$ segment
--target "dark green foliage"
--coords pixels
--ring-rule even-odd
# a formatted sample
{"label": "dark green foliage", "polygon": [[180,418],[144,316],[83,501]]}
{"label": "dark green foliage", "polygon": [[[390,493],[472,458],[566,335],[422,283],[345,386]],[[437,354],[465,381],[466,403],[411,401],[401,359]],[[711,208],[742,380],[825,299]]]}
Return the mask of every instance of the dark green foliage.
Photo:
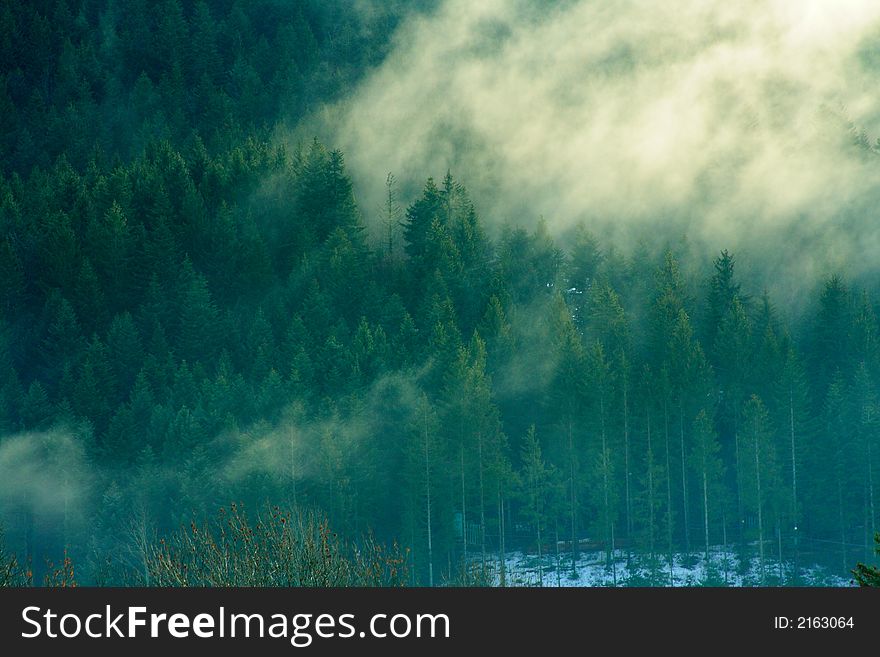
{"label": "dark green foliage", "polygon": [[[852,572],[859,586],[866,587],[880,587],[880,570],[875,566],[858,563]],[[875,545],[880,545],[880,532],[874,536]],[[875,547],[875,551],[880,552],[880,548]]]}
{"label": "dark green foliage", "polygon": [[[876,525],[875,489],[880,455],[880,350],[875,291],[831,275],[793,321],[725,250],[703,271],[693,254],[652,244],[619,251],[582,225],[560,238],[545,221],[492,231],[500,217],[486,217],[451,172],[398,202],[391,175],[378,240],[370,208],[359,207],[342,153],[319,141],[281,145],[276,133],[346,92],[361,73],[382,57],[401,11],[397,3],[371,3],[372,12],[357,12],[340,0],[295,2],[69,2],[0,4],[0,441],[63,427],[75,438],[82,471],[94,472],[79,489],[80,513],[96,515],[93,536],[53,517],[54,535],[16,506],[12,538],[36,550],[66,547],[88,553],[86,571],[93,581],[117,581],[102,559],[119,550],[141,582],[197,584],[429,582],[487,582],[507,576],[492,554],[567,543],[574,554],[583,540],[604,550],[609,564],[614,546],[650,556],[653,582],[666,581],[659,558],[736,542],[744,559],[754,553],[798,565],[802,551],[839,569],[867,547]],[[201,529],[172,534],[193,514],[208,514],[231,499],[289,501],[296,511],[255,521],[235,516],[236,532],[260,528],[264,561],[288,560],[283,576],[262,581],[246,577],[247,555],[221,525],[210,525],[214,553]],[[382,540],[410,545],[405,576],[395,555],[350,552],[318,522],[288,530],[302,505],[317,506],[349,537],[371,530]],[[330,549],[328,570],[305,573],[293,561]],[[175,537],[165,548],[136,552],[151,531]],[[183,552],[194,545],[206,551],[197,563]],[[232,570],[215,569],[228,556]]]}

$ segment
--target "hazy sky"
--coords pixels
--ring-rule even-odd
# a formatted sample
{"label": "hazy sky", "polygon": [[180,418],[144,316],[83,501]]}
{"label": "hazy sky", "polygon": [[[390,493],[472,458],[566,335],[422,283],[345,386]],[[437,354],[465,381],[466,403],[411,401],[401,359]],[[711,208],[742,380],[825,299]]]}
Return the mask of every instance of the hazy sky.
{"label": "hazy sky", "polygon": [[365,216],[375,215],[389,170],[400,180],[403,200],[410,201],[427,176],[442,177],[448,167],[470,190],[482,218],[490,224],[511,221],[533,225],[542,214],[557,233],[583,219],[598,233],[614,232],[618,241],[686,232],[690,240],[716,248],[748,246],[752,258],[770,256],[781,271],[797,276],[834,267],[858,275],[862,260],[880,252],[880,225],[870,210],[880,181],[878,164],[851,146],[848,123],[865,128],[874,142],[880,129],[879,76],[872,72],[870,42],[880,34],[880,2],[865,0],[674,0],[662,3],[630,0],[578,0],[554,3],[493,0],[446,0],[435,14],[412,17],[397,33],[391,55],[343,103],[320,113],[321,134],[346,154]]}

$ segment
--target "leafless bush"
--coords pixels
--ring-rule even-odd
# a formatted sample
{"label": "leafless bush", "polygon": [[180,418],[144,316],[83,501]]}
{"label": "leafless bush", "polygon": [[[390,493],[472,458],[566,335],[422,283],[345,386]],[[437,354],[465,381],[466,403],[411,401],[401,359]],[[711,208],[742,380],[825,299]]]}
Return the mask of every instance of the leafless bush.
{"label": "leafless bush", "polygon": [[47,572],[44,578],[44,586],[51,588],[70,588],[78,586],[75,577],[75,569],[72,560],[65,550],[63,561],[57,567],[51,562],[47,562]]}
{"label": "leafless bush", "polygon": [[15,554],[6,552],[2,528],[0,528],[0,587],[11,587],[30,586],[32,583],[32,574],[30,570],[21,566]]}
{"label": "leafless bush", "polygon": [[497,569],[490,563],[481,564],[477,561],[463,562],[459,567],[458,571],[445,583],[446,586],[455,587],[490,587],[497,586]]}
{"label": "leafless bush", "polygon": [[405,559],[397,547],[387,550],[368,537],[358,546],[345,544],[330,530],[326,519],[312,512],[295,514],[272,506],[251,520],[240,506],[232,505],[229,510],[221,509],[215,522],[199,525],[194,522],[170,537],[162,540],[148,550],[146,564],[151,584],[159,586],[271,586],[294,587],[383,586],[401,586],[406,582]]}

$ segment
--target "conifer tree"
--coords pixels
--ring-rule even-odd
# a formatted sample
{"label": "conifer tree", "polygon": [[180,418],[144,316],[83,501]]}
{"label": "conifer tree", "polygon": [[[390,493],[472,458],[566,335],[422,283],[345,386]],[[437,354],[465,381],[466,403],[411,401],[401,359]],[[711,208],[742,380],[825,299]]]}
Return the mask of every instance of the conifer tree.
{"label": "conifer tree", "polygon": [[723,491],[722,486],[724,465],[721,459],[720,448],[715,431],[710,418],[705,410],[701,410],[693,422],[693,432],[694,438],[690,461],[692,468],[699,478],[703,511],[703,523],[705,550],[705,558],[708,564],[710,557],[710,524],[718,514],[718,508],[722,502],[719,494]]}
{"label": "conifer tree", "polygon": [[772,440],[772,430],[767,410],[759,397],[753,394],[745,404],[743,411],[743,445],[741,466],[743,470],[744,503],[748,511],[755,514],[757,527],[757,536],[761,584],[766,585],[766,567],[765,548],[768,510],[776,493],[773,489],[777,479],[776,469],[777,461]]}
{"label": "conifer tree", "polygon": [[578,490],[580,486],[580,463],[578,457],[581,446],[580,426],[583,409],[583,376],[585,357],[584,349],[563,298],[557,293],[553,299],[550,321],[554,333],[552,339],[556,352],[557,365],[549,387],[548,394],[560,439],[567,478],[572,572],[576,571],[579,547],[580,502]]}
{"label": "conifer tree", "polygon": [[522,470],[520,478],[525,504],[525,517],[535,529],[538,563],[539,585],[544,586],[544,547],[545,527],[548,520],[548,499],[550,482],[553,477],[552,467],[545,462],[534,423],[529,428],[521,447],[520,460],[522,464]]}

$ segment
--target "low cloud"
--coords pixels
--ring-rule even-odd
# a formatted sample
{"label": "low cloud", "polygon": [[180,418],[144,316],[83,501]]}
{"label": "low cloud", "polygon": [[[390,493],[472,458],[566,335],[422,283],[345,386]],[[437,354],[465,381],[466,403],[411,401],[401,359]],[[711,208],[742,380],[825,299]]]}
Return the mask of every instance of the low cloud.
{"label": "low cloud", "polygon": [[442,176],[448,168],[469,188],[484,220],[491,226],[509,222],[533,225],[541,214],[559,236],[580,220],[624,247],[639,238],[674,239],[685,232],[694,243],[713,249],[742,249],[767,278],[786,277],[788,290],[836,268],[855,276],[866,272],[880,246],[880,226],[873,216],[880,187],[880,164],[873,149],[854,147],[854,132],[864,129],[870,143],[880,134],[880,101],[876,93],[880,79],[880,4],[866,0],[748,0],[738,3],[698,0],[651,3],[634,0],[537,2],[446,0],[435,13],[414,15],[398,31],[389,57],[343,102],[326,110],[302,131],[316,132],[344,151],[368,219],[380,205],[385,173],[394,172],[404,198],[413,198],[428,175]]}
{"label": "low cloud", "polygon": [[66,515],[79,514],[86,503],[93,482],[91,473],[86,465],[84,451],[80,442],[61,429],[45,432],[34,432],[12,435],[0,439],[0,510],[11,511],[26,510],[40,517],[61,519]]}

